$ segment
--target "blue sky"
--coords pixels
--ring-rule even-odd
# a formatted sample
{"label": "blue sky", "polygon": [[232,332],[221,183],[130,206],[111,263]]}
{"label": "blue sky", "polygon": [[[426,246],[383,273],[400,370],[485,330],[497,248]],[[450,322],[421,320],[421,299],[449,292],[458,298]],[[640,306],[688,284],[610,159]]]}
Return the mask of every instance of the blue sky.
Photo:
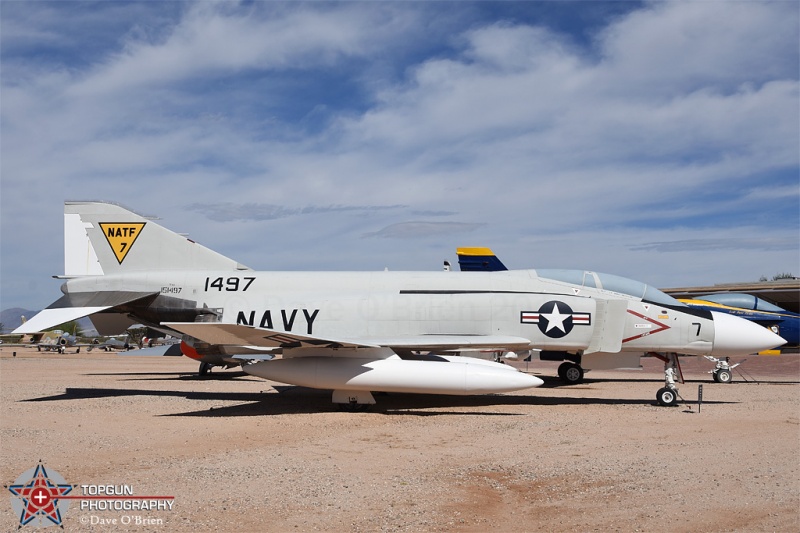
{"label": "blue sky", "polygon": [[800,5],[796,2],[708,2],[238,2],[0,2],[0,279],[0,307],[42,308],[59,297],[57,275],[63,273],[63,201],[104,200],[118,202],[249,266],[262,270],[439,270],[445,258],[454,263],[456,246],[490,246],[512,268],[577,268],[613,273],[663,287],[757,280],[783,271],[800,275],[800,126],[798,56]]}

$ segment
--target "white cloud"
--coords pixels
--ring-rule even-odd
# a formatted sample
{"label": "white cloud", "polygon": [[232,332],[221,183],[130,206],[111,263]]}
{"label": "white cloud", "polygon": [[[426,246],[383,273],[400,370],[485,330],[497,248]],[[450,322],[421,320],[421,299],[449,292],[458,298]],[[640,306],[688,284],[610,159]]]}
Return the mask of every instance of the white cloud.
{"label": "white cloud", "polygon": [[797,36],[798,27],[796,6],[782,2],[653,2],[647,8],[633,12],[608,27],[601,34],[602,63],[607,67],[598,73],[599,91],[623,95],[635,99],[672,98],[676,91],[691,92],[709,87],[724,91],[735,90],[745,81],[757,84],[785,76],[788,71],[796,71],[797,65],[785,48]]}
{"label": "white cloud", "polygon": [[481,226],[483,224],[455,222],[443,222],[409,221],[390,225],[375,232],[365,233],[363,237],[373,237],[399,239],[426,238],[470,232]]}
{"label": "white cloud", "polygon": [[[60,273],[61,203],[66,199],[111,199],[165,217],[165,224],[249,265],[268,268],[436,268],[457,245],[489,245],[509,255],[508,266],[593,268],[665,284],[715,282],[713,275],[756,279],[763,269],[736,249],[767,233],[790,250],[772,246],[755,253],[774,270],[794,270],[798,261],[796,228],[790,223],[766,225],[747,216],[772,209],[789,218],[798,216],[798,5],[774,2],[656,2],[617,17],[588,39],[577,39],[533,20],[470,19],[474,12],[458,4],[378,3],[311,4],[202,2],[189,4],[111,3],[99,10],[63,10],[61,4],[3,5],[2,152],[3,299],[23,300],[22,281]],[[61,52],[36,60],[37,34],[50,48]],[[728,244],[712,250],[696,244],[715,241]]]}
{"label": "white cloud", "polygon": [[355,9],[352,4],[346,4],[340,9],[287,9],[279,4],[255,4],[246,9],[227,2],[201,2],[188,5],[186,13],[167,35],[158,35],[156,39],[141,39],[141,35],[131,35],[120,52],[110,57],[101,67],[70,89],[72,94],[90,96],[139,90],[143,87],[162,86],[177,83],[203,82],[203,78],[232,75],[249,69],[268,70],[290,70],[331,66],[345,57],[363,57],[379,39],[398,30],[392,26],[396,20],[382,16],[380,11],[369,9]]}

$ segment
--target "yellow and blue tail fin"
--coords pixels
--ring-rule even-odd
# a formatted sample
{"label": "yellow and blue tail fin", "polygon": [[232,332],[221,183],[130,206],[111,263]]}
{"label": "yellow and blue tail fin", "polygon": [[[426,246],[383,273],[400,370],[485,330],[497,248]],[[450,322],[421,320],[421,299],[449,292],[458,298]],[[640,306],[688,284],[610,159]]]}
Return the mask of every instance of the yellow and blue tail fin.
{"label": "yellow and blue tail fin", "polygon": [[484,247],[459,247],[457,251],[459,266],[461,271],[503,271],[508,269],[497,257],[491,249]]}

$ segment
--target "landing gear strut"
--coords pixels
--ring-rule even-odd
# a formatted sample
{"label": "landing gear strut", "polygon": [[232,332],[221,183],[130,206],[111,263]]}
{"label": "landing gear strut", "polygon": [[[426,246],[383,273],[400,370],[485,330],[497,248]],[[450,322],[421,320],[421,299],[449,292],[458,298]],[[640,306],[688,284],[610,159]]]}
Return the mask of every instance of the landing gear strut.
{"label": "landing gear strut", "polygon": [[677,354],[670,353],[665,356],[654,354],[654,355],[665,362],[664,370],[665,378],[665,386],[657,391],[656,399],[660,406],[673,406],[677,404],[679,396],[677,387],[675,386],[676,378],[680,383],[684,383],[680,367]]}
{"label": "landing gear strut", "polygon": [[714,370],[711,371],[714,382],[726,384],[732,382],[732,369],[740,365],[742,362],[731,365],[729,356],[723,359],[719,359],[712,356],[703,356],[707,359],[716,363]]}
{"label": "landing gear strut", "polygon": [[376,403],[372,394],[367,391],[334,390],[332,396],[332,402],[338,404],[339,411],[346,411],[353,412],[364,411],[368,409],[370,405],[374,405]]}

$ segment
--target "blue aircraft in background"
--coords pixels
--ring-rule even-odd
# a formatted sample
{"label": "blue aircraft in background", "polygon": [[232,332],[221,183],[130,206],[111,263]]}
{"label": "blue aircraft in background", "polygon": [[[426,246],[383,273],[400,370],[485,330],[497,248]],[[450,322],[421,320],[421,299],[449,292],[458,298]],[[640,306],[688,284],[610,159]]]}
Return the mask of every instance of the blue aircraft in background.
{"label": "blue aircraft in background", "polygon": [[484,247],[458,247],[457,252],[459,266],[461,271],[504,271],[508,269],[496,256],[491,249]]}
{"label": "blue aircraft in background", "polygon": [[765,326],[786,340],[788,346],[800,346],[800,314],[788,311],[753,295],[744,293],[718,293],[691,299],[681,299],[680,301],[692,307],[726,313],[741,317]]}

